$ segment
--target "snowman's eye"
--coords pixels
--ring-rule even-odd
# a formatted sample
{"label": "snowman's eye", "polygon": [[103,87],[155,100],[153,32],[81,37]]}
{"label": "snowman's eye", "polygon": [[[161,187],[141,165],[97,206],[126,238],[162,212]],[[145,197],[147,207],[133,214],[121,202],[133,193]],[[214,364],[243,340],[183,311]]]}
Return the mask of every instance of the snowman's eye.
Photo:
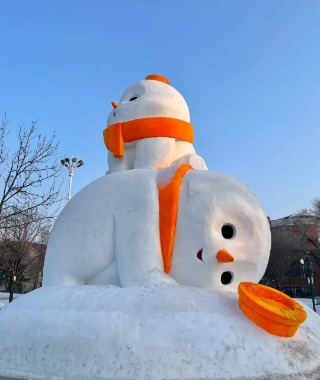
{"label": "snowman's eye", "polygon": [[129,101],[133,101],[137,99],[139,96],[140,95],[135,95],[129,99]]}
{"label": "snowman's eye", "polygon": [[230,224],[226,224],[222,226],[221,230],[222,236],[226,239],[232,239],[235,235],[236,231],[234,226]]}
{"label": "snowman's eye", "polygon": [[227,272],[223,272],[221,276],[221,282],[223,285],[227,285],[231,283],[233,280],[233,273],[228,271]]}

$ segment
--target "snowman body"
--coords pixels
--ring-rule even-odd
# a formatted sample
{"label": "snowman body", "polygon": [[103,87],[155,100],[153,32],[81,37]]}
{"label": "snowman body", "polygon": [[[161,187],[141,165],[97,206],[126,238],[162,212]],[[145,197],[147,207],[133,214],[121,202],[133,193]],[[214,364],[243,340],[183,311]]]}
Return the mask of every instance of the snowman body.
{"label": "snowman body", "polygon": [[[115,284],[123,287],[132,286],[162,285],[175,282],[215,290],[236,290],[240,281],[259,281],[263,274],[268,260],[270,248],[270,229],[266,218],[258,202],[250,190],[239,181],[224,174],[198,170],[191,170],[184,176],[181,185],[172,256],[172,265],[168,274],[164,273],[159,230],[159,187],[165,186],[176,171],[175,166],[160,171],[152,170],[134,170],[116,173],[100,178],[83,189],[70,200],[58,218],[50,235],[45,262],[43,285],[48,286],[95,284]],[[221,262],[217,253],[222,250],[227,250],[234,259],[233,262]],[[224,236],[225,225],[234,230],[233,236]]]}

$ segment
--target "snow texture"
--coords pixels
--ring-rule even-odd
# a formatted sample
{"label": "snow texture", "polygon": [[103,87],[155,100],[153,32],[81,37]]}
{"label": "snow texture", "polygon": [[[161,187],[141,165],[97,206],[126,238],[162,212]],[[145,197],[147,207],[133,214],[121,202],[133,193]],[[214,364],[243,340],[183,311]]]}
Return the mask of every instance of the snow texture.
{"label": "snow texture", "polygon": [[[4,307],[9,303],[9,293],[1,292],[0,293],[0,310]],[[20,296],[22,295],[20,294],[18,294],[14,293],[13,295],[13,299],[15,299]]]}
{"label": "snow texture", "polygon": [[59,379],[69,380],[110,379],[223,379],[233,380],[262,379],[316,379],[320,371],[320,317],[308,308],[308,318],[293,338],[282,338],[271,335],[258,327],[244,316],[238,307],[236,293],[211,292],[207,290],[177,285],[164,287],[140,287],[122,288],[114,286],[49,287],[36,290],[16,300],[0,312],[0,375],[44,380]]}

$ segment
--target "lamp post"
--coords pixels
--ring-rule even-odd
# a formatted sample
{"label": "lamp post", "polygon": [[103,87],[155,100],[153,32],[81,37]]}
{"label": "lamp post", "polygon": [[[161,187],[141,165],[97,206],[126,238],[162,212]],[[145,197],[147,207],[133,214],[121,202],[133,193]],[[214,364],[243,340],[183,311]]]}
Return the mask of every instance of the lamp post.
{"label": "lamp post", "polygon": [[312,265],[311,258],[308,256],[309,252],[306,252],[306,256],[300,259],[300,264],[303,265],[306,263],[307,265],[307,271],[308,281],[310,286],[312,301],[313,305],[313,309],[316,313],[315,299],[314,288],[314,282]]}
{"label": "lamp post", "polygon": [[70,200],[71,198],[72,184],[72,180],[75,170],[80,167],[84,165],[84,164],[83,160],[79,160],[75,157],[71,157],[71,158],[66,157],[66,158],[61,159],[61,164],[66,167],[68,168],[69,176],[69,189],[67,197],[67,200]]}

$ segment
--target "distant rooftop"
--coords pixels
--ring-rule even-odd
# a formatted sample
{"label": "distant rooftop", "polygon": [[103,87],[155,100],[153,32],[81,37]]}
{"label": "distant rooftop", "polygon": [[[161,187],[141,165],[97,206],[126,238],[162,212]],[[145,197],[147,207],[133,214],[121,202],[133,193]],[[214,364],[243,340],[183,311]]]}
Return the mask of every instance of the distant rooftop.
{"label": "distant rooftop", "polygon": [[320,224],[320,217],[308,214],[293,214],[279,219],[273,220],[271,220],[271,227],[286,226],[294,225],[297,221],[307,224]]}

